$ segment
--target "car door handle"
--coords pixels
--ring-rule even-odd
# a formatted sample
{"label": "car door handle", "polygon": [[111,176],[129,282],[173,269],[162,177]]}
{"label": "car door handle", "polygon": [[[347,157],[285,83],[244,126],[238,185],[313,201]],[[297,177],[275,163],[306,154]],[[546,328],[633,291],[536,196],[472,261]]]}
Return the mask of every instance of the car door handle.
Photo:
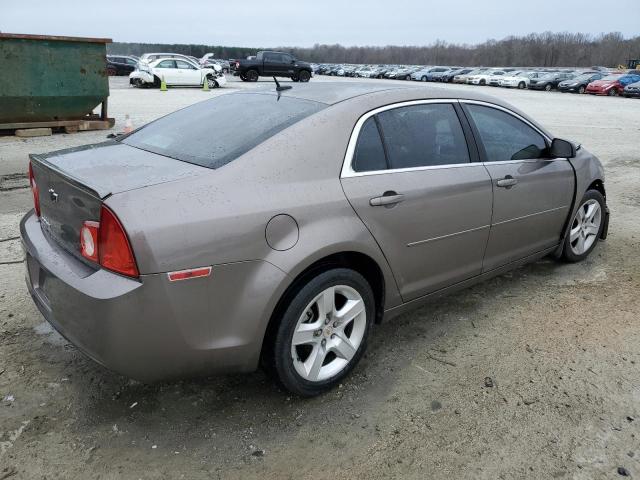
{"label": "car door handle", "polygon": [[509,189],[518,183],[518,180],[509,175],[506,176],[506,177],[497,181],[497,186],[500,187]]}
{"label": "car door handle", "polygon": [[371,206],[392,206],[398,204],[404,200],[404,194],[398,194],[392,191],[388,191],[390,192],[385,192],[382,196],[371,198],[369,202]]}

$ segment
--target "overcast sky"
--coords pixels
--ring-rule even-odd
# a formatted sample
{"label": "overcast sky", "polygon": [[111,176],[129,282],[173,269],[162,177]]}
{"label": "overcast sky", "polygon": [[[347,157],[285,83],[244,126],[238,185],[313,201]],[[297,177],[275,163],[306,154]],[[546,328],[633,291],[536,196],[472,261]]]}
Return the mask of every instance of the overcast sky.
{"label": "overcast sky", "polygon": [[438,0],[394,0],[382,2],[371,0],[217,0],[213,1],[177,0],[0,0],[0,32],[82,36],[107,37],[117,41],[167,43],[190,43],[235,46],[311,46],[316,43],[340,43],[344,45],[427,45],[438,39],[453,43],[478,43],[488,39],[545,31],[597,33],[619,31],[628,37],[640,34],[640,0],[619,0],[607,3],[584,0]]}

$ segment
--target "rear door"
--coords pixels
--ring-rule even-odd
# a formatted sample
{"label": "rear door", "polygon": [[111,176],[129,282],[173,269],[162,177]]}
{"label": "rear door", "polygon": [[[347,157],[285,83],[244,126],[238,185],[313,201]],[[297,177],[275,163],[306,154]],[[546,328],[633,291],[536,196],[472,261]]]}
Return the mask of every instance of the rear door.
{"label": "rear door", "polygon": [[282,58],[281,54],[277,53],[271,53],[267,52],[263,54],[263,71],[265,75],[280,75],[282,68]]}
{"label": "rear door", "polygon": [[375,238],[389,262],[404,300],[408,301],[480,273],[490,226],[492,195],[490,178],[483,164],[470,162],[477,155],[472,144],[469,150],[457,110],[453,103],[440,101],[419,101],[383,107],[362,117],[357,124],[350,142],[341,178],[344,191],[356,212]]}
{"label": "rear door", "polygon": [[573,198],[575,182],[573,169],[568,159],[549,159],[547,155],[549,140],[532,125],[512,112],[492,105],[468,101],[462,103],[470,121],[479,146],[480,154],[493,182],[493,211],[490,234],[484,261],[484,270],[488,271],[558,244]]}
{"label": "rear door", "polygon": [[155,68],[157,74],[161,80],[164,79],[166,83],[171,85],[175,85],[180,83],[180,78],[178,77],[176,65],[175,60],[171,59],[167,59],[158,63]]}

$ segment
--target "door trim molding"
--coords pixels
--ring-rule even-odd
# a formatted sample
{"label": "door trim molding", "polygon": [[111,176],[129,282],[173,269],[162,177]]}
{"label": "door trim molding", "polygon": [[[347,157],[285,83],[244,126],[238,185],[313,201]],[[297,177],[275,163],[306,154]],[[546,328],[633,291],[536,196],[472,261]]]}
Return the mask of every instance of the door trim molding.
{"label": "door trim molding", "polygon": [[449,234],[431,238],[414,242],[407,244],[407,247],[412,247],[427,243],[444,239],[464,234],[478,231],[490,228],[491,224],[482,226]]}
{"label": "door trim molding", "polygon": [[514,218],[494,223],[492,223],[492,226],[503,225],[512,222],[517,221],[535,216],[569,208],[569,205],[566,205],[538,212],[537,212]]}

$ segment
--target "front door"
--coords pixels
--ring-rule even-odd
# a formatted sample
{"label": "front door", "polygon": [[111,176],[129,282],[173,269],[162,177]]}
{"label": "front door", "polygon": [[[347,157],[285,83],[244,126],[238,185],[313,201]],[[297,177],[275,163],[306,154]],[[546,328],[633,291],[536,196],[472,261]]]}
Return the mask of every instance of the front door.
{"label": "front door", "polygon": [[484,261],[484,270],[488,271],[558,244],[572,203],[574,190],[574,171],[567,159],[548,159],[548,142],[539,131],[521,119],[504,110],[486,105],[467,103],[463,104],[478,140],[480,152],[493,183],[494,196],[491,229]]}
{"label": "front door", "polygon": [[194,66],[187,62],[182,60],[176,60],[177,73],[178,75],[180,85],[185,85],[196,86],[202,84],[202,80],[200,70]]}
{"label": "front door", "polygon": [[342,175],[342,185],[348,200],[380,246],[391,267],[404,300],[408,301],[479,274],[490,228],[492,194],[490,177],[482,163],[472,163],[464,133],[454,106],[450,103],[426,101],[415,105],[385,107],[360,120],[358,138],[351,141]]}

